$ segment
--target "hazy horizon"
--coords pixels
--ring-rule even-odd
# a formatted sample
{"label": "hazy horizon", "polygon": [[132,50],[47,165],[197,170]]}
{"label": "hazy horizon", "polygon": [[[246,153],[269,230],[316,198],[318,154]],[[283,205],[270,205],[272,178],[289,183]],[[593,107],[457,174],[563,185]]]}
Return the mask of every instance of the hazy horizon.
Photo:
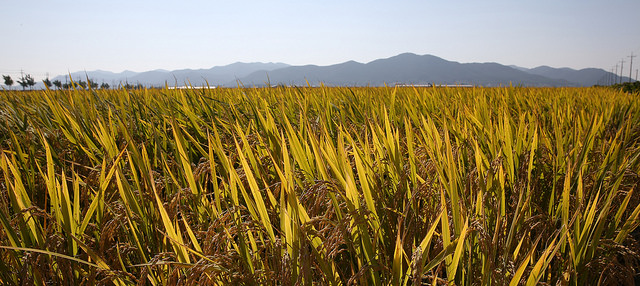
{"label": "hazy horizon", "polygon": [[[7,1],[0,12],[4,43],[0,48],[0,74],[8,74],[15,78],[23,71],[39,80],[47,76],[52,77],[70,72],[100,70],[113,72],[188,69],[206,69],[238,62],[278,62],[294,65],[330,65],[352,60],[364,63],[402,53],[431,54],[455,62],[493,62],[530,68],[543,65],[579,69],[593,67],[609,71],[624,58],[625,75],[629,68],[629,54],[640,55],[640,8],[640,1],[543,1],[529,2],[497,1],[484,2],[458,1],[456,5],[443,1],[362,1],[313,3],[292,1],[259,2],[159,1],[121,1],[101,2],[45,1]],[[634,58],[634,72],[640,65],[640,58]]]}

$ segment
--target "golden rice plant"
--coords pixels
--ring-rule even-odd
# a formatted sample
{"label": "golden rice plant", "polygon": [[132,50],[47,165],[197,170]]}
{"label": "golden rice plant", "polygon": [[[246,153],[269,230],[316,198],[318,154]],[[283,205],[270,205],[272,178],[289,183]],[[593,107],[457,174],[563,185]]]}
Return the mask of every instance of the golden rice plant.
{"label": "golden rice plant", "polygon": [[573,285],[622,283],[632,285],[638,273],[640,208],[638,189],[640,166],[640,104],[639,97],[603,88],[544,88],[280,87],[276,88],[192,89],[1,91],[0,104],[0,284],[145,285],[311,284],[332,285],[521,285],[550,284]]}

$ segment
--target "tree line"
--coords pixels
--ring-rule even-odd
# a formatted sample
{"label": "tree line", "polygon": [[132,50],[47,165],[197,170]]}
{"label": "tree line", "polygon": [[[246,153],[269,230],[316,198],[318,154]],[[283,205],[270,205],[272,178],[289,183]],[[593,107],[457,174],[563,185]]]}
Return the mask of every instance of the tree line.
{"label": "tree line", "polygon": [[[79,88],[85,89],[89,88],[94,89],[109,89],[111,86],[107,83],[104,82],[100,84],[97,82],[90,79],[84,80],[72,80],[72,83],[63,83],[59,80],[55,80],[51,81],[48,77],[43,80],[44,85],[48,88],[54,87],[58,89],[70,89],[74,87]],[[36,83],[34,78],[29,74],[21,75],[21,77],[16,81],[25,91],[27,88],[31,89]],[[2,75],[4,81],[4,85],[10,88],[14,84],[14,80],[8,75]],[[135,85],[131,84],[127,82],[127,83],[122,84],[122,87],[129,89],[141,89],[145,87],[139,83]]]}
{"label": "tree line", "polygon": [[[25,75],[22,75],[20,79],[16,81],[18,82],[17,83],[23,87],[23,90],[27,88],[27,87],[31,87],[35,85],[35,81],[33,77],[29,74]],[[8,75],[3,75],[4,83],[7,86],[11,87],[12,86],[14,82],[12,78]]]}
{"label": "tree line", "polygon": [[633,93],[640,94],[640,81],[636,81],[634,82],[626,82],[612,85],[611,87],[615,88],[627,93]]}

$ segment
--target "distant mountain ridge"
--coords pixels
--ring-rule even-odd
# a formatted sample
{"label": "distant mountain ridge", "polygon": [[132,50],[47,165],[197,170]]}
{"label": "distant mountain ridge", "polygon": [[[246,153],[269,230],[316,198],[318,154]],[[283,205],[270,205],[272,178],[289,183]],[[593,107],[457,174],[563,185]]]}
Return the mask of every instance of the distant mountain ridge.
{"label": "distant mountain ridge", "polygon": [[[150,86],[181,86],[186,85],[201,86],[205,85],[235,87],[241,84],[245,86],[286,85],[316,85],[323,84],[331,86],[376,86],[402,84],[414,85],[435,84],[465,84],[481,86],[519,85],[528,86],[581,86],[606,85],[615,80],[619,81],[620,77],[601,69],[591,68],[576,70],[568,68],[556,68],[542,66],[530,69],[516,66],[508,66],[497,63],[461,63],[447,60],[431,55],[418,55],[410,53],[404,53],[389,58],[379,59],[366,63],[351,61],[325,66],[310,65],[294,66],[283,63],[243,63],[239,62],[224,66],[218,66],[207,69],[186,69],[170,71],[160,70],[141,72],[125,71],[121,73],[102,71],[77,72],[71,74],[71,78],[85,80],[87,77],[97,82],[105,82],[113,86],[126,83]],[[63,82],[68,80],[68,74],[51,79]]]}
{"label": "distant mountain ridge", "polygon": [[547,78],[543,76],[531,74],[495,63],[472,63],[464,64],[448,61],[432,55],[418,55],[406,53],[385,59],[379,59],[365,64],[352,61],[328,66],[292,66],[267,72],[258,71],[240,80],[246,85],[264,85],[268,79],[271,84],[302,85],[310,84],[315,85],[322,83],[328,85],[352,85],[359,86],[368,85],[377,86],[393,84],[466,84],[488,86],[494,86],[511,83],[532,86],[556,86],[571,85],[571,83],[561,80]]}
{"label": "distant mountain ridge", "polygon": [[[290,66],[283,63],[247,63],[237,62],[229,65],[213,67],[209,69],[185,69],[169,71],[160,69],[156,70],[141,72],[124,71],[120,73],[115,73],[102,70],[70,73],[72,79],[86,80],[88,78],[97,82],[104,82],[113,85],[123,84],[127,83],[132,84],[142,84],[146,86],[164,86],[166,84],[170,86],[180,86],[191,83],[191,85],[198,86],[206,85],[208,83],[212,86],[220,85],[237,80],[259,70],[269,71]],[[69,81],[69,75],[61,75],[53,78],[52,80],[59,80],[63,83]]]}
{"label": "distant mountain ridge", "polygon": [[554,68],[547,66],[541,66],[524,71],[529,73],[544,76],[550,78],[555,78],[560,79],[583,86],[590,86],[598,84],[604,85],[608,79],[607,77],[609,73],[601,69],[591,68],[587,68],[579,70],[576,70],[568,68]]}

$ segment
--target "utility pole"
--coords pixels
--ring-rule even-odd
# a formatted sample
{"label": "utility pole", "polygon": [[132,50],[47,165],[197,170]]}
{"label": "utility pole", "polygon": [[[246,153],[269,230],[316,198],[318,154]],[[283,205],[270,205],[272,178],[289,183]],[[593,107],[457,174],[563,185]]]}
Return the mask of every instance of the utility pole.
{"label": "utility pole", "polygon": [[630,67],[629,82],[631,82],[632,78],[632,67],[633,59],[635,56],[633,55],[633,51],[629,57],[630,59]]}
{"label": "utility pole", "polygon": [[625,61],[623,58],[620,62],[621,63],[620,68],[620,79],[619,83],[622,83],[623,81],[623,65]]}
{"label": "utility pole", "polygon": [[613,83],[613,67],[612,67],[608,77],[608,85],[612,85]]}
{"label": "utility pole", "polygon": [[617,76],[618,68],[618,64],[616,64],[615,67],[615,71],[614,84],[617,84],[618,82],[618,77],[617,79],[618,75]]}
{"label": "utility pole", "polygon": [[[23,69],[21,69],[21,76],[20,81],[24,81],[25,80],[24,77]],[[21,85],[23,84],[18,83],[22,86],[24,92],[25,87],[23,86]]]}
{"label": "utility pole", "polygon": [[638,80],[638,69],[636,69],[636,76],[635,79],[637,83]]}

